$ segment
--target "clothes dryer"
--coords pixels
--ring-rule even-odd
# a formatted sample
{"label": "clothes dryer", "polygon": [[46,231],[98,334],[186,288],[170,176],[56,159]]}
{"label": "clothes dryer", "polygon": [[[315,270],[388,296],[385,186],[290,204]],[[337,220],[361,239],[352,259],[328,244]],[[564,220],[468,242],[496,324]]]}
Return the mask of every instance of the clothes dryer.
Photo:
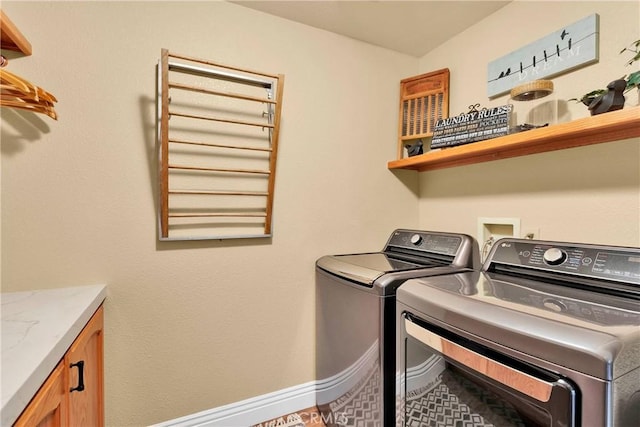
{"label": "clothes dryer", "polygon": [[397,357],[398,426],[451,425],[559,427],[597,426],[622,427],[637,425],[640,418],[640,248],[636,248],[516,239],[504,239],[495,243],[481,271],[407,280],[397,291],[398,349]]}

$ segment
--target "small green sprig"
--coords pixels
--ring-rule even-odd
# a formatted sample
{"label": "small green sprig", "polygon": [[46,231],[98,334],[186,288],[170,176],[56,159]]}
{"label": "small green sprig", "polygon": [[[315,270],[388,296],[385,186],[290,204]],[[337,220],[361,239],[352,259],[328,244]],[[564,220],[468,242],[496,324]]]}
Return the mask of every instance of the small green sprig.
{"label": "small green sprig", "polygon": [[640,60],[640,40],[636,40],[636,41],[632,43],[629,47],[623,48],[620,52],[621,55],[625,52],[629,51],[636,54],[627,62],[626,66],[627,65],[631,65],[636,61]]}
{"label": "small green sprig", "polygon": [[[630,66],[635,62],[640,60],[640,40],[637,40],[629,46],[624,48],[620,51],[620,55],[626,52],[631,52],[634,54],[632,58],[625,65]],[[627,85],[625,89],[625,93],[629,91],[634,88],[640,88],[640,71],[636,71],[626,76]]]}

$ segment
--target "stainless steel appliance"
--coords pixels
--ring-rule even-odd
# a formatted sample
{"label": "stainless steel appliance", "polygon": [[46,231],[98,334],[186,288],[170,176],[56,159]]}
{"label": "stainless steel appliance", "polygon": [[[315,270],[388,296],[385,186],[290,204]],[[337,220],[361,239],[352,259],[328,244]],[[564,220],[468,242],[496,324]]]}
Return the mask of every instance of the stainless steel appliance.
{"label": "stainless steel appliance", "polygon": [[428,231],[396,230],[391,235],[382,251],[378,252],[324,256],[316,262],[316,365],[317,383],[316,400],[325,424],[351,426],[393,426],[395,415],[395,291],[400,284],[411,277],[443,275],[480,267],[478,244],[472,237],[466,235]]}
{"label": "stainless steel appliance", "polygon": [[398,405],[397,422],[404,426],[449,425],[539,426],[632,427],[640,423],[640,248],[633,248],[513,239],[502,239],[495,244],[481,271],[407,281],[397,291],[398,352],[397,357]]}

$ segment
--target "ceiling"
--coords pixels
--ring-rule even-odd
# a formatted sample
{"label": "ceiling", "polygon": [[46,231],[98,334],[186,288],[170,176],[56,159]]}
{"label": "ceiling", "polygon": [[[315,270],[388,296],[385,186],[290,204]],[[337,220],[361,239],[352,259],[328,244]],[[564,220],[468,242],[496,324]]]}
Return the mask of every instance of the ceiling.
{"label": "ceiling", "polygon": [[509,1],[486,1],[482,0],[460,1],[434,1],[358,0],[318,1],[314,0],[296,1],[249,1],[239,0],[231,2],[239,5],[362,41],[417,57],[421,57],[447,40],[511,2]]}

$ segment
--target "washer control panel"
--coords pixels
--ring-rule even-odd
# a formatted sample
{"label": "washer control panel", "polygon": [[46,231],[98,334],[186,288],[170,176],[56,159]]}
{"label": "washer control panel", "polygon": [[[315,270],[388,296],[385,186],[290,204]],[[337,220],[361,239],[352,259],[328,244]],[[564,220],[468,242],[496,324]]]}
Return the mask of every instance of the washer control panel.
{"label": "washer control panel", "polygon": [[548,242],[519,239],[503,239],[497,242],[488,262],[494,264],[505,264],[561,273],[570,273],[588,277],[612,280],[628,283],[640,284],[640,248],[632,248],[553,242]]}
{"label": "washer control panel", "polygon": [[461,235],[423,231],[405,230],[396,230],[392,235],[386,247],[390,246],[407,250],[414,250],[422,252],[427,252],[452,256],[456,255],[463,242],[463,238]]}

